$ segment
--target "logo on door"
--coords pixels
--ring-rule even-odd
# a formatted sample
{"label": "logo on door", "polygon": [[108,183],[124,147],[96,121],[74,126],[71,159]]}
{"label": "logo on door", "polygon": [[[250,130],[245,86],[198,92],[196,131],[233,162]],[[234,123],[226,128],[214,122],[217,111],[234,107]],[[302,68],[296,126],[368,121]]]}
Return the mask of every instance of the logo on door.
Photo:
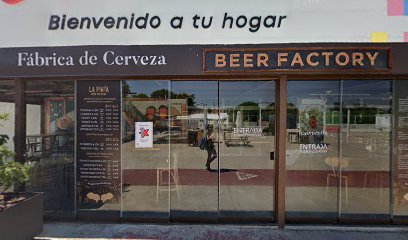
{"label": "logo on door", "polygon": [[139,133],[141,138],[144,138],[149,136],[149,129],[146,129],[142,127],[141,126],[140,131]]}

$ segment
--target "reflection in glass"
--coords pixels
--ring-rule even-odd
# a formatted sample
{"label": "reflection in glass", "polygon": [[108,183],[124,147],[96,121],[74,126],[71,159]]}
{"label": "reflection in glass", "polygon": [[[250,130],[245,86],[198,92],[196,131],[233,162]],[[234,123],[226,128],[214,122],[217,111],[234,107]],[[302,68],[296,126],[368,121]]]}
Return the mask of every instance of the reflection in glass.
{"label": "reflection in glass", "polygon": [[14,105],[15,97],[15,90],[14,81],[0,81],[0,114],[7,115],[7,119],[2,120],[0,128],[0,135],[7,136],[8,140],[4,145],[6,147],[11,150],[14,150],[14,142],[13,142],[15,127],[15,103]]}
{"label": "reflection in glass", "polygon": [[[178,179],[179,188],[171,192],[170,207],[170,215],[172,220],[181,220],[188,219],[193,220],[216,221],[218,214],[218,156],[212,161],[210,166],[206,165],[209,153],[213,151],[218,152],[218,121],[219,117],[218,106],[218,83],[215,81],[173,81],[171,87],[171,102],[170,106],[171,118],[170,134],[171,142],[171,170],[173,168]],[[203,137],[209,133],[206,128],[212,128],[214,133],[212,137],[214,145],[214,149],[210,152],[205,149],[201,150],[199,146]],[[205,171],[209,166],[212,171]],[[210,158],[215,156],[213,153]]]}
{"label": "reflection in glass", "polygon": [[338,184],[339,152],[339,121],[328,122],[327,119],[331,112],[336,112],[340,104],[340,90],[338,81],[288,81],[288,110],[286,165],[287,170],[286,189],[286,209],[288,218],[311,218],[315,217],[320,218],[333,219],[337,218],[338,202],[337,188]]}
{"label": "reflection in glass", "polygon": [[220,215],[223,221],[262,221],[271,222],[273,217],[274,177],[274,163],[273,159],[275,139],[275,81],[244,81],[238,82],[226,81],[220,82],[219,95],[220,107],[219,111],[220,121],[220,140],[219,144],[220,166]]}
{"label": "reflection in glass", "polygon": [[75,150],[74,146],[75,128],[75,81],[60,81],[27,81],[26,93],[27,111],[26,154],[26,161],[31,162],[32,166],[32,179],[27,185],[27,190],[31,191],[44,192],[44,207],[47,215],[51,216],[68,217],[74,217],[74,211],[75,192],[74,183],[74,161]]}
{"label": "reflection in glass", "polygon": [[[354,220],[358,218],[367,219],[374,215],[378,218],[389,219],[389,193],[391,126],[391,105],[392,93],[390,81],[372,80],[362,80],[356,81],[349,80],[345,81],[288,81],[288,106],[287,157],[286,161],[287,169],[286,208],[288,217],[312,218],[311,217]],[[296,124],[289,123],[296,118]]]}
{"label": "reflection in glass", "polygon": [[[143,221],[160,221],[167,222],[169,219],[169,191],[176,189],[179,194],[178,176],[176,172],[170,170],[169,146],[170,132],[169,119],[174,115],[176,115],[182,110],[169,107],[169,81],[162,80],[158,81],[122,81],[123,107],[122,137],[123,201],[122,215],[124,220]],[[153,132],[143,133],[143,137],[153,133],[153,147],[141,148],[141,145],[135,143],[135,141],[142,141],[139,136],[141,132],[136,131],[135,127],[136,123],[144,124],[145,123],[153,123]]]}
{"label": "reflection in glass", "polygon": [[392,94],[391,81],[385,80],[357,80],[355,81],[342,81],[342,97],[343,101],[342,112],[342,142],[341,155],[343,160],[347,162],[348,166],[342,170],[344,192],[341,201],[340,210],[343,218],[349,217],[355,219],[354,214],[375,214],[377,218],[389,219],[389,205],[391,140],[391,120],[392,108],[391,104]]}

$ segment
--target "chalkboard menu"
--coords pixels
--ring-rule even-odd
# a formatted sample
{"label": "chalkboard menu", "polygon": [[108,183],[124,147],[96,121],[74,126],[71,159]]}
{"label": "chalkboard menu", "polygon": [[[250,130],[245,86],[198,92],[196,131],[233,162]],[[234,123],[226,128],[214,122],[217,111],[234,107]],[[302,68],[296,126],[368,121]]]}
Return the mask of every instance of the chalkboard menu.
{"label": "chalkboard menu", "polygon": [[120,198],[121,180],[121,166],[120,162],[121,156],[120,145],[121,101],[120,81],[78,81],[77,86],[77,177],[78,208],[98,208],[107,203],[118,203]]}
{"label": "chalkboard menu", "polygon": [[394,174],[395,194],[394,198],[397,205],[403,202],[408,202],[408,135],[408,81],[395,81],[395,101],[394,99],[395,119],[394,137],[396,152],[395,150],[394,167],[395,172]]}

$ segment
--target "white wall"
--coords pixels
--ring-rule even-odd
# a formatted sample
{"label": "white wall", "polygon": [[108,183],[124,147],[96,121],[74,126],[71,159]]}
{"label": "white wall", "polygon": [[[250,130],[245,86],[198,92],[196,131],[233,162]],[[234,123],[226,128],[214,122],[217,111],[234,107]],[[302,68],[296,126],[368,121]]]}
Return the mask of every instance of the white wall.
{"label": "white wall", "polygon": [[[239,0],[210,0],[202,1],[180,0],[136,0],[69,0],[24,0],[20,3],[13,5],[0,1],[0,30],[2,34],[0,40],[0,47],[61,46],[88,45],[131,45],[190,44],[240,44],[311,42],[370,42],[372,32],[387,32],[389,42],[404,42],[404,32],[408,32],[408,16],[388,16],[387,0],[253,0],[249,1]],[[149,13],[149,17],[158,16],[161,22],[160,26],[155,29],[150,27],[144,29],[116,27],[116,21],[113,28],[104,27],[104,22],[107,17],[113,17],[115,22],[119,16],[131,19],[131,13],[135,14],[134,19]],[[97,22],[101,19],[101,26],[89,29],[71,29],[67,28],[55,30],[49,30],[51,16],[58,16],[62,19],[65,13],[67,22],[72,18],[94,17]],[[263,21],[269,15],[286,16],[280,27],[268,28],[262,27],[254,33],[249,31],[249,22],[252,17],[261,16]],[[245,15],[247,19],[247,25],[241,28],[222,28],[225,12],[236,20],[238,16]],[[207,29],[193,27],[193,19],[195,15],[208,18],[213,17],[212,25]],[[183,18],[183,24],[177,29],[172,28],[170,22],[175,16]]]}
{"label": "white wall", "polygon": [[10,103],[0,102],[0,113],[8,113],[9,115],[9,120],[1,122],[2,126],[3,125],[0,129],[0,134],[9,136],[9,141],[6,145],[9,149],[14,149],[13,136],[14,138],[14,124],[15,120],[14,116],[15,110],[14,103]]}
{"label": "white wall", "polygon": [[27,105],[27,123],[26,121],[27,127],[26,134],[29,135],[40,134],[41,132],[41,107],[38,105]]}
{"label": "white wall", "polygon": [[[14,145],[13,140],[15,128],[15,108],[14,103],[10,103],[0,102],[0,113],[9,113],[9,120],[2,123],[3,127],[0,128],[0,134],[5,134],[9,136],[10,140],[6,146],[11,149],[14,149]],[[40,134],[41,128],[41,107],[38,105],[27,105],[27,135]]]}

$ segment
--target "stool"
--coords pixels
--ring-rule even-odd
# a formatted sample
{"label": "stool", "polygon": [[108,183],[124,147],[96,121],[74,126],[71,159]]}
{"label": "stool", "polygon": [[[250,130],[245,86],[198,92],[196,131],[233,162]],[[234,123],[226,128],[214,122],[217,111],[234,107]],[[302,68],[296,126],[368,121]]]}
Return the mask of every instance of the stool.
{"label": "stool", "polygon": [[[341,159],[337,157],[326,157],[324,161],[327,165],[331,166],[332,170],[332,173],[328,173],[327,175],[326,184],[326,201],[327,199],[327,195],[331,177],[338,178],[339,178],[340,182],[340,186],[341,185],[343,178],[344,180],[345,191],[346,199],[346,204],[348,204],[348,177],[346,176],[340,175],[339,172],[342,168],[345,168],[349,166],[349,162],[348,159]],[[341,197],[341,192],[342,190],[340,187],[340,195]],[[337,168],[337,170],[334,169]]]}
{"label": "stool", "polygon": [[[156,192],[156,204],[159,200],[159,195],[161,191],[176,191],[177,193],[178,200],[181,201],[181,191],[178,172],[179,157],[178,152],[174,152],[173,168],[168,169],[166,168],[158,168],[156,171],[156,179],[157,183]],[[163,178],[165,172],[168,177],[167,178]]]}

